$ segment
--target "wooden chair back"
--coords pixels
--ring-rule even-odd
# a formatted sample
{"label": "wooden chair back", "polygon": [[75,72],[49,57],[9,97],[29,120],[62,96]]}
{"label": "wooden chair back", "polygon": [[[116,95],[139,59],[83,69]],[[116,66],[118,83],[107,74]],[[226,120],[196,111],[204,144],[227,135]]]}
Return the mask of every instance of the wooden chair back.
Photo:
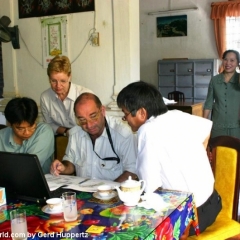
{"label": "wooden chair back", "polygon": [[55,145],[54,158],[60,160],[61,162],[64,155],[65,155],[65,151],[68,143],[68,137],[61,135],[56,135],[55,138]]}
{"label": "wooden chair back", "polygon": [[168,99],[173,100],[175,100],[177,102],[184,102],[185,100],[185,96],[183,92],[177,91],[172,91],[174,92],[169,92],[168,95]]}

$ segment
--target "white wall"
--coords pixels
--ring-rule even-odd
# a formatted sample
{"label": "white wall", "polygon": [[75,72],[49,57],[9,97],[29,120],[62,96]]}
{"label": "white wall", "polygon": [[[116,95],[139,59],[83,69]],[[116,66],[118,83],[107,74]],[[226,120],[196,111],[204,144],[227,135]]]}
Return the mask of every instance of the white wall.
{"label": "white wall", "polygon": [[[94,12],[88,12],[68,14],[68,38],[69,52],[68,56],[72,62],[77,57],[76,61],[72,63],[72,81],[77,84],[82,85],[94,91],[100,98],[105,106],[112,101],[112,95],[117,93],[125,86],[129,83],[140,79],[139,26],[139,1],[137,0],[120,0],[95,0],[96,22],[96,29],[100,36],[100,47],[92,47],[89,42],[86,46],[81,55],[77,58],[86,43],[89,36],[89,32],[94,26]],[[39,103],[40,94],[49,87],[46,71],[42,66],[42,47],[40,18],[30,18],[18,19],[18,0],[0,0],[0,17],[4,15],[9,16],[12,21],[11,26],[18,25],[20,33],[20,49],[13,50],[11,43],[2,43],[3,52],[4,92],[5,97],[12,93],[30,97]]]}
{"label": "white wall", "polygon": [[[158,81],[157,70],[157,61],[164,58],[182,58],[197,59],[218,58],[214,35],[213,22],[210,18],[212,0],[180,0],[161,0],[163,1],[155,0],[140,0],[140,72],[141,80],[149,82],[157,86]],[[171,37],[157,38],[156,31],[156,17],[167,16],[183,15],[187,13],[188,32],[186,37]],[[198,11],[185,12],[162,15],[148,15],[148,12],[153,12],[174,9],[190,8],[191,7],[198,7]],[[219,2],[224,0],[214,0],[214,2]]]}

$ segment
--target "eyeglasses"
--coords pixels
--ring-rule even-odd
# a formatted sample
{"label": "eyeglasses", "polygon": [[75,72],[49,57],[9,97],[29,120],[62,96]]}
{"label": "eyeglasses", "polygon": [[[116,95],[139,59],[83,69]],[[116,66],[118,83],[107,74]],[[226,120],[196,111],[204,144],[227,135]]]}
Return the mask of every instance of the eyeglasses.
{"label": "eyeglasses", "polygon": [[59,85],[64,85],[70,81],[66,80],[61,80],[57,81],[57,80],[50,79],[50,83],[54,85],[61,84]]}
{"label": "eyeglasses", "polygon": [[87,124],[91,122],[95,122],[99,119],[101,110],[100,108],[99,111],[95,113],[94,112],[88,120],[86,119],[77,118],[78,122],[79,125],[82,126]]}
{"label": "eyeglasses", "polygon": [[14,126],[14,127],[18,132],[22,133],[27,131],[30,132],[34,132],[35,131],[37,127],[35,123],[33,126],[29,127],[18,127]]}
{"label": "eyeglasses", "polygon": [[130,114],[135,110],[131,110],[129,113],[125,114],[122,118],[123,121],[126,121],[129,114]]}
{"label": "eyeglasses", "polygon": [[[94,153],[98,156],[97,157],[104,161],[110,161],[108,160],[117,161],[118,164],[120,161],[119,157],[118,156],[116,157],[110,157],[102,158],[96,153],[94,149],[93,148]],[[106,164],[102,164],[102,167],[106,166],[104,165]]]}

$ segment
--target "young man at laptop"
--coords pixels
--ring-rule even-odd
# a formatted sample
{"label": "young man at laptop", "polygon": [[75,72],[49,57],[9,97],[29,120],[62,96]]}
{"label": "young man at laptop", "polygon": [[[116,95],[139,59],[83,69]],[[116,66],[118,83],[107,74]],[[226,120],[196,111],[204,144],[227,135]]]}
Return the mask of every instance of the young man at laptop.
{"label": "young man at laptop", "polygon": [[38,107],[35,101],[29,98],[23,97],[16,97],[18,98],[11,99],[6,106],[4,113],[9,126],[1,130],[0,131],[0,151],[19,153],[24,153],[33,154],[37,155],[42,168],[44,173],[49,173],[50,166],[53,159],[54,147],[54,136],[53,132],[51,128],[48,124],[44,123],[38,123],[36,122],[38,115]]}
{"label": "young man at laptop", "polygon": [[51,173],[56,175],[63,174],[71,174],[76,171],[77,176],[92,178],[118,181],[119,182],[125,181],[130,175],[133,179],[137,178],[135,165],[136,155],[136,146],[135,137],[128,125],[124,124],[119,118],[105,115],[105,108],[97,96],[91,93],[82,93],[76,100],[74,106],[75,115],[79,125],[72,128],[69,132],[69,139],[68,144],[63,161],[55,160],[52,164],[51,169]]}

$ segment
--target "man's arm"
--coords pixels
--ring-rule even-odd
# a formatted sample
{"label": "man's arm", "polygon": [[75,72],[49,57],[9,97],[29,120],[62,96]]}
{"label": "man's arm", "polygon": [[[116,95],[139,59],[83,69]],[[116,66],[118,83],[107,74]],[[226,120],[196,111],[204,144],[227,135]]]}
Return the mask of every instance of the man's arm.
{"label": "man's arm", "polygon": [[74,173],[75,172],[75,168],[74,164],[66,160],[62,161],[60,161],[56,159],[53,163],[52,162],[51,168],[50,170],[51,174],[58,176],[60,174],[66,175],[70,175]]}
{"label": "man's arm", "polygon": [[136,174],[126,171],[124,171],[119,177],[114,180],[114,181],[118,182],[122,182],[127,180],[129,176],[131,176],[133,180],[138,180],[138,176]]}
{"label": "man's arm", "polygon": [[207,149],[208,144],[210,136],[210,133],[204,141],[203,144],[205,149]]}

